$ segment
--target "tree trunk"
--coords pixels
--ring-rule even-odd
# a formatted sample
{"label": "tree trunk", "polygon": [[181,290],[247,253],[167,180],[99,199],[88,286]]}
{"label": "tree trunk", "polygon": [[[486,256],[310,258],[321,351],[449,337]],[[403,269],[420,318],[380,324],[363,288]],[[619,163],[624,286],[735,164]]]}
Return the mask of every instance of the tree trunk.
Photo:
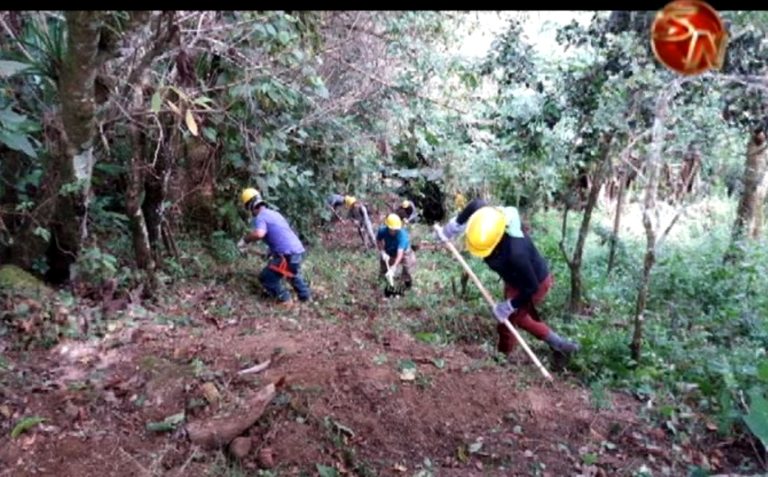
{"label": "tree trunk", "polygon": [[212,152],[209,146],[201,139],[193,136],[183,140],[181,147],[183,153],[180,157],[187,159],[184,165],[185,185],[185,192],[183,202],[183,219],[188,226],[207,235],[218,227],[218,218],[214,204],[214,186],[213,167],[211,166]]}
{"label": "tree trunk", "polygon": [[[142,156],[145,172],[143,179],[144,200],[141,205],[148,237],[155,262],[159,262],[161,258],[162,229],[165,203],[172,166],[179,150],[180,134],[174,115],[166,113],[163,120],[158,122],[158,143],[152,154],[151,165],[146,155]],[[167,11],[154,16],[150,23],[150,31],[154,32],[154,41],[144,54],[129,80],[140,85],[143,80],[154,59],[178,42],[178,29],[174,23],[176,13]],[[178,63],[175,72],[170,75],[169,81],[180,81]]]}
{"label": "tree trunk", "polygon": [[569,313],[566,317],[567,322],[571,320],[572,316],[581,312],[583,305],[581,298],[583,294],[582,288],[582,282],[580,273],[581,259],[580,257],[572,259],[569,257],[564,245],[567,232],[567,220],[569,208],[566,204],[563,215],[561,234],[561,240],[559,245],[569,269],[570,283],[571,285],[568,306]]}
{"label": "tree trunk", "polygon": [[[133,150],[131,155],[129,181],[126,193],[126,209],[129,216],[137,268],[147,271],[149,275],[154,273],[154,261],[151,250],[146,224],[141,206],[143,170],[143,163],[142,156],[144,139],[143,134],[132,131],[132,146]],[[140,129],[134,125],[131,129]]]}
{"label": "tree trunk", "polygon": [[617,244],[619,239],[620,223],[624,199],[626,179],[622,173],[619,178],[619,182],[617,194],[615,213],[612,234],[610,240],[610,247],[606,274],[610,274],[615,264],[615,255]]}
{"label": "tree trunk", "polygon": [[154,167],[149,168],[144,178],[144,185],[145,195],[142,207],[145,219],[149,242],[156,258],[159,259],[162,220],[163,214],[163,204],[166,194],[169,172],[164,165],[159,163],[165,163],[165,158],[158,158],[157,163]]}
{"label": "tree trunk", "polygon": [[651,215],[655,208],[658,191],[659,174],[662,163],[662,155],[665,131],[665,122],[668,110],[668,105],[670,98],[667,93],[663,93],[657,101],[650,148],[645,168],[646,178],[642,220],[646,234],[646,250],[643,263],[643,271],[638,289],[634,320],[634,329],[630,348],[632,357],[636,362],[640,360],[644,333],[644,318],[650,281],[650,274],[656,258],[656,234],[652,220]]}
{"label": "tree trunk", "polygon": [[95,11],[66,11],[65,16],[67,23],[67,53],[62,70],[59,88],[61,103],[61,113],[66,139],[65,153],[55,158],[51,166],[55,171],[54,184],[59,184],[55,213],[53,218],[51,240],[47,253],[49,268],[48,279],[56,283],[67,282],[72,276],[71,266],[75,262],[83,241],[87,235],[86,220],[92,172],[95,161],[93,146],[95,114],[95,81],[98,63],[97,58],[102,13]]}
{"label": "tree trunk", "polygon": [[168,137],[165,141],[165,146],[153,162],[153,166],[145,178],[145,199],[142,207],[146,221],[149,239],[156,261],[160,262],[161,256],[162,230],[165,212],[165,203],[175,157],[178,157],[181,141],[181,133],[175,118],[169,114],[163,123],[163,127]]}
{"label": "tree trunk", "polygon": [[762,180],[756,191],[757,199],[757,206],[753,223],[750,233],[750,238],[756,240],[760,238],[762,233],[764,219],[766,212],[766,207],[765,203],[766,195],[768,192],[768,171],[764,171]]}
{"label": "tree trunk", "polygon": [[[146,150],[146,136],[141,125],[134,121],[130,121],[130,128],[132,148],[130,163],[130,173],[128,177],[128,184],[126,194],[126,208],[129,219],[137,267],[146,273],[146,285],[144,289],[146,296],[151,296],[156,292],[157,284],[155,276],[155,262],[153,257],[145,219],[142,207],[142,197],[144,189],[144,173],[146,166],[144,158]],[[134,87],[132,109],[140,111],[143,106],[143,85],[137,83]]]}
{"label": "tree trunk", "polygon": [[[636,361],[640,361],[644,330],[644,313],[646,308],[648,292],[650,281],[650,274],[655,261],[655,247],[649,245],[651,241],[655,241],[653,228],[646,226],[646,232],[648,239],[643,265],[643,271],[637,297],[635,311],[634,328],[631,346],[631,356]],[[646,223],[645,216],[642,222]]]}
{"label": "tree trunk", "polygon": [[734,260],[738,255],[738,244],[745,238],[755,238],[759,236],[762,223],[762,205],[768,185],[765,180],[768,158],[766,139],[763,131],[758,130],[753,134],[748,143],[744,174],[742,179],[743,189],[737,209],[736,216],[732,231],[732,241],[728,252],[725,257],[725,262]]}
{"label": "tree trunk", "polygon": [[610,160],[609,155],[611,140],[611,135],[605,134],[600,138],[599,162],[596,164],[583,214],[576,245],[572,257],[569,258],[565,250],[564,243],[566,227],[567,208],[564,215],[562,235],[560,246],[568,264],[570,273],[571,289],[569,299],[569,313],[573,315],[582,313],[585,307],[581,274],[581,270],[584,248],[589,231],[592,213],[597,203],[604,180],[610,168]]}
{"label": "tree trunk", "polygon": [[737,211],[737,215],[733,230],[733,236],[736,241],[754,230],[754,221],[759,212],[760,204],[759,190],[765,174],[766,164],[766,149],[765,136],[761,131],[752,136],[748,145],[743,181],[743,190]]}
{"label": "tree trunk", "polygon": [[[146,273],[144,296],[151,297],[157,292],[158,284],[155,272],[158,255],[153,253],[153,246],[158,250],[161,239],[162,208],[167,187],[167,177],[169,173],[165,154],[157,153],[150,166],[147,160],[147,136],[143,125],[135,120],[130,122],[132,149],[128,190],[126,196],[126,207],[130,220],[135,255],[138,268]],[[168,12],[156,16],[150,29],[155,31],[155,40],[150,48],[145,52],[136,68],[132,72],[128,79],[128,86],[132,88],[132,111],[138,112],[144,109],[144,92],[146,85],[146,74],[153,61],[172,38],[172,21],[175,13]],[[162,129],[159,132],[157,152],[161,148],[163,139]],[[166,23],[165,34],[163,28]]]}

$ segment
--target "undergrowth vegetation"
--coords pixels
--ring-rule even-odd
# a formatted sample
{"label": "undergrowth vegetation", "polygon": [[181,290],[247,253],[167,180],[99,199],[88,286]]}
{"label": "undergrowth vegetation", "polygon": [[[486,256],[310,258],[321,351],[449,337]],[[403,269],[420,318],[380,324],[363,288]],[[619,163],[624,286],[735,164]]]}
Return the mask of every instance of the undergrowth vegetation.
{"label": "undergrowth vegetation", "polygon": [[[768,96],[764,76],[768,68],[768,16],[760,12],[724,12],[731,38],[723,70],[682,78],[657,62],[647,40],[652,14],[626,11],[574,13],[571,20],[530,29],[532,13],[509,12],[482,17],[501,22],[486,51],[474,56],[457,53],[470,36],[486,28],[479,16],[465,12],[297,11],[120,11],[2,12],[0,23],[0,350],[50,349],[67,340],[95,342],[146,317],[184,327],[200,319],[184,300],[189,287],[247,297],[250,314],[269,317],[271,304],[257,278],[268,251],[259,243],[242,255],[236,244],[248,228],[248,217],[237,198],[244,187],[258,187],[270,207],[284,214],[309,251],[302,270],[316,298],[310,305],[324,321],[363,327],[378,341],[396,329],[439,349],[482,349],[488,366],[512,366],[496,354],[495,322],[474,283],[462,281],[461,267],[433,236],[432,223],[444,223],[456,212],[455,193],[519,208],[556,278],[541,313],[554,329],[582,345],[563,372],[590,391],[595,407],[607,406],[609,391],[623,391],[641,401],[643,417],[661,424],[674,439],[747,443],[763,465],[768,438],[768,242],[764,236],[768,182]],[[410,227],[417,258],[413,289],[398,298],[384,299],[375,254],[360,251],[350,222],[336,223],[326,201],[331,193],[354,195],[377,220],[406,197],[414,202],[422,220]],[[467,256],[470,266],[496,298],[502,295],[502,280],[480,261]],[[229,302],[205,312],[217,327],[233,313]],[[541,341],[529,340],[547,367],[555,365]],[[222,455],[216,455],[218,471],[240,474]]]}
{"label": "undergrowth vegetation", "polygon": [[[560,332],[579,341],[583,350],[572,358],[566,370],[591,390],[594,406],[603,406],[607,390],[625,391],[647,403],[648,419],[659,421],[682,443],[696,435],[716,431],[725,439],[743,433],[748,399],[755,399],[768,389],[767,322],[768,312],[768,245],[764,241],[750,248],[742,263],[725,265],[721,260],[728,243],[727,215],[733,211],[714,198],[695,206],[717,210],[705,225],[695,215],[681,221],[676,239],[663,250],[655,270],[646,314],[647,350],[640,362],[634,362],[627,351],[631,333],[631,321],[638,278],[636,266],[642,254],[642,237],[624,234],[616,267],[610,274],[606,273],[607,245],[598,233],[590,234],[585,249],[584,278],[588,286],[585,293],[590,306],[586,314],[574,317],[566,312],[569,285],[567,267],[558,248],[560,213],[554,209],[532,217],[531,232],[555,274],[555,285],[541,308],[543,318]],[[411,226],[422,238],[412,292],[393,299],[384,299],[376,259],[353,246],[335,243],[332,234],[310,249],[304,272],[318,299],[312,304],[327,321],[366,324],[377,337],[392,328],[407,331],[416,339],[436,347],[479,345],[492,357],[495,353],[495,323],[482,297],[471,281],[462,294],[459,264],[434,239],[426,225]],[[43,292],[54,298],[45,301],[39,292],[28,291],[27,299],[5,308],[0,334],[14,332],[8,325],[20,326],[26,339],[16,343],[16,347],[51,346],[61,339],[93,339],[103,335],[116,321],[129,322],[142,314],[140,305],[110,315],[98,304],[65,291]],[[265,260],[256,246],[246,258],[240,255],[227,232],[214,232],[206,242],[193,238],[179,238],[180,257],[166,258],[162,279],[169,288],[189,283],[206,283],[251,297],[255,317],[269,306],[256,276]],[[104,247],[88,249],[81,257],[94,282],[130,279],[130,249],[118,236]],[[492,294],[500,296],[502,285],[497,276],[475,259],[468,262]],[[526,335],[532,348],[547,366],[551,365],[545,346]],[[609,216],[597,209],[596,229],[611,221]],[[763,431],[759,418],[753,424],[756,435]],[[87,314],[87,328],[77,314]],[[572,238],[576,232],[574,225],[567,235]],[[500,358],[495,365],[507,365]]]}

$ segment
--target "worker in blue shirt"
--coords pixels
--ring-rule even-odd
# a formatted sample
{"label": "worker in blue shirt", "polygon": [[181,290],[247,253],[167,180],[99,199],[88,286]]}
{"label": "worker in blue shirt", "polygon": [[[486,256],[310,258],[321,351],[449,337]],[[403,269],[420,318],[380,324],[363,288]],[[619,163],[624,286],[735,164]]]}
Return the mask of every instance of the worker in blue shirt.
{"label": "worker in blue shirt", "polygon": [[387,216],[384,224],[379,229],[376,237],[377,241],[377,246],[381,254],[380,263],[380,275],[389,278],[394,279],[395,271],[398,265],[402,265],[402,272],[401,276],[405,290],[412,287],[412,272],[416,262],[416,257],[411,247],[409,235],[406,229],[404,229],[401,218],[397,214],[393,213]]}

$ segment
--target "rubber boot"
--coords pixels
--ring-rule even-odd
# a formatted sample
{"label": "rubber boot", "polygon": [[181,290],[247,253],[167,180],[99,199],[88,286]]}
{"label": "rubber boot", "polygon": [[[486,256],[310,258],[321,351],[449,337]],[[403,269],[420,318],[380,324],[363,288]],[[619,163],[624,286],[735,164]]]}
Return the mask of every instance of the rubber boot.
{"label": "rubber boot", "polygon": [[555,351],[562,354],[567,355],[571,354],[579,350],[579,345],[568,340],[562,337],[553,331],[550,331],[544,341]]}

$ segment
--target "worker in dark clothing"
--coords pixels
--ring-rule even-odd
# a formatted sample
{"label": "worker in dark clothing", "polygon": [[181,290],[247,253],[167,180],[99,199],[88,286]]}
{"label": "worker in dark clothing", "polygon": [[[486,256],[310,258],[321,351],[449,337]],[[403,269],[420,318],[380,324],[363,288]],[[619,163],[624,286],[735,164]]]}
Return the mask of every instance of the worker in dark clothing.
{"label": "worker in dark clothing", "polygon": [[337,220],[342,221],[341,217],[339,214],[339,210],[345,203],[345,197],[342,195],[333,193],[326,199],[326,203],[332,211],[334,215]]}
{"label": "worker in dark clothing", "polygon": [[414,204],[412,201],[405,199],[400,205],[395,211],[395,212],[400,218],[404,223],[408,224],[416,222],[418,215],[418,213]]}
{"label": "worker in dark clothing", "polygon": [[445,226],[442,232],[451,240],[465,231],[465,243],[469,253],[481,259],[504,280],[505,299],[494,306],[494,315],[499,322],[497,328],[499,334],[498,351],[508,356],[512,353],[517,341],[503,323],[507,318],[513,325],[525,330],[546,343],[559,355],[568,355],[578,350],[579,346],[552,331],[549,326],[539,320],[535,306],[543,301],[553,284],[553,278],[546,261],[540,254],[530,237],[523,232],[518,211],[513,207],[491,207],[483,199],[474,199]]}
{"label": "worker in dark clothing", "polygon": [[348,217],[355,222],[364,247],[367,249],[376,247],[376,239],[368,213],[366,205],[361,201],[352,196],[348,195],[344,197],[344,203],[349,211]]}

